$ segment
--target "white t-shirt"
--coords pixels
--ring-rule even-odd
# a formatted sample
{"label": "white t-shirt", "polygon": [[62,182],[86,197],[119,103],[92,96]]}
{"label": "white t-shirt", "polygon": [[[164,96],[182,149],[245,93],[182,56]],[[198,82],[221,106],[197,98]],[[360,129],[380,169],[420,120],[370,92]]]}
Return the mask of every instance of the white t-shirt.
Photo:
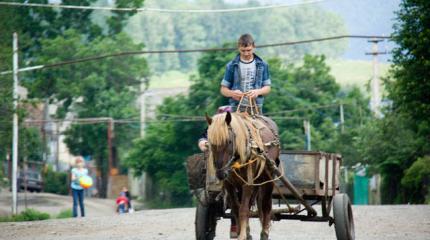
{"label": "white t-shirt", "polygon": [[[239,66],[241,81],[240,83],[241,89],[244,93],[254,89],[254,85],[256,80],[256,66],[255,59],[254,59],[250,62],[246,62],[240,61]],[[245,97],[242,103],[242,104],[246,106],[249,105],[247,97],[246,99]]]}

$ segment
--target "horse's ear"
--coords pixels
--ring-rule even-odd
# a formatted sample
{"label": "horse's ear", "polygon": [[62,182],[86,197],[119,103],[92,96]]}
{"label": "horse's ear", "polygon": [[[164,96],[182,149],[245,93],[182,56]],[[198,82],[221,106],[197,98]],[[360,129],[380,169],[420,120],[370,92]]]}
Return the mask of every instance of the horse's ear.
{"label": "horse's ear", "polygon": [[230,125],[232,118],[231,113],[229,112],[227,112],[226,116],[225,121],[227,125]]}
{"label": "horse's ear", "polygon": [[205,113],[206,120],[209,126],[210,125],[212,124],[212,118],[209,117],[207,113]]}

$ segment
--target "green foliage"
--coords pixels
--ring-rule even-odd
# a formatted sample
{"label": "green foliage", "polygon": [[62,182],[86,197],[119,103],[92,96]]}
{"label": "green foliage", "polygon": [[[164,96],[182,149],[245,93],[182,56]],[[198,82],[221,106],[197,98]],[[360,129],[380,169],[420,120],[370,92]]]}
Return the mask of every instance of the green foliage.
{"label": "green foliage", "polygon": [[73,216],[72,209],[68,209],[61,211],[56,217],[57,219],[72,218]]}
{"label": "green foliage", "polygon": [[393,105],[394,109],[411,115],[414,119],[414,129],[425,127],[425,134],[430,135],[430,56],[428,47],[430,44],[430,31],[429,27],[430,19],[430,5],[428,1],[424,0],[404,0],[401,5],[401,9],[397,14],[397,22],[394,26],[395,31],[393,35],[393,38],[398,47],[393,50],[393,60],[394,66],[392,70],[393,81],[389,86],[389,96],[393,101]]}
{"label": "green foliage", "polygon": [[406,199],[407,201],[413,203],[423,203],[430,198],[430,194],[429,190],[430,184],[429,185],[430,177],[430,156],[425,156],[427,157],[418,158],[406,171],[401,181],[401,185],[407,189],[406,194],[407,192]]}
{"label": "green foliage", "polygon": [[47,213],[41,212],[34,209],[29,208],[16,215],[9,217],[0,217],[0,222],[17,222],[30,221],[34,221],[45,220],[50,218],[50,215]]}
{"label": "green foliage", "polygon": [[26,158],[28,160],[33,161],[37,161],[41,162],[42,160],[44,148],[42,140],[42,137],[38,128],[34,127],[28,127],[22,128],[21,126],[20,131],[18,143],[19,144],[18,149],[19,149],[18,156],[20,156],[20,159]]}
{"label": "green foliage", "polygon": [[430,38],[430,32],[427,27],[430,20],[430,4],[426,1],[420,0],[416,1],[404,0],[401,5],[401,9],[397,14],[397,21],[393,38],[397,45],[393,52],[393,67],[390,72],[390,76],[386,81],[386,87],[391,104],[385,108],[384,118],[372,121],[365,125],[354,144],[362,160],[370,165],[373,171],[380,172],[383,178],[382,203],[403,203],[407,202],[420,203],[425,202],[425,194],[428,186],[423,182],[425,178],[420,174],[426,174],[427,168],[422,165],[429,161],[425,158],[430,152],[430,144],[428,140],[430,135],[430,104],[428,100],[430,96],[430,57],[428,49]]}
{"label": "green foliage", "polygon": [[[135,104],[137,96],[137,90],[142,78],[149,73],[145,59],[138,57],[126,57],[124,58],[111,58],[103,60],[68,65],[58,68],[34,73],[31,81],[25,81],[24,84],[29,88],[32,97],[47,99],[59,106],[56,116],[63,118],[67,113],[73,111],[76,118],[86,118],[109,117],[116,119],[125,119],[136,118],[138,114]],[[143,46],[134,44],[125,34],[118,34],[111,38],[97,38],[88,43],[77,31],[69,30],[65,34],[54,39],[42,40],[42,50],[38,59],[41,63],[60,62],[71,58],[82,58],[89,55],[102,55],[108,52],[117,52],[134,50]],[[106,178],[107,162],[107,138],[99,136],[107,136],[107,122],[96,124],[73,125],[65,132],[66,136],[65,141],[72,153],[76,155],[91,156],[95,159],[103,178]],[[128,147],[132,139],[137,136],[137,132],[123,125],[115,126],[115,134],[116,148],[119,152]],[[103,196],[106,185],[100,191]]]}
{"label": "green foliage", "polygon": [[[17,31],[19,38],[19,67],[24,67],[70,60],[76,58],[82,58],[91,55],[102,55],[114,51],[121,51],[142,49],[143,45],[134,45],[123,35],[117,36],[122,30],[130,17],[137,12],[112,12],[105,20],[103,27],[93,22],[93,10],[86,10],[43,8],[36,8],[9,6],[1,6],[0,11],[0,25],[2,29],[0,33],[0,71],[12,70],[12,33]],[[64,116],[69,106],[76,100],[72,96],[80,96],[84,81],[81,86],[75,83],[85,80],[91,73],[93,80],[98,81],[96,75],[104,74],[98,77],[108,79],[107,85],[115,85],[127,84],[141,77],[133,75],[140,70],[147,71],[146,65],[143,59],[137,60],[135,65],[123,66],[129,62],[119,60],[109,62],[118,68],[114,68],[106,64],[92,71],[93,66],[98,66],[98,62],[70,66],[66,69],[51,69],[45,72],[20,74],[20,81],[28,88],[30,97],[45,98],[50,99],[50,103],[57,101],[64,103],[64,108],[60,108],[60,113]],[[12,75],[0,75],[0,160],[3,161],[10,152],[12,133]],[[41,159],[40,148],[35,146],[38,139],[34,131],[30,130],[25,143],[34,147],[25,149],[21,146],[19,156],[34,160]],[[144,0],[117,0],[114,4],[118,7],[141,7]],[[85,0],[79,1],[63,0],[61,4],[87,6],[95,4],[98,0]],[[97,91],[101,86],[93,82],[88,91]],[[19,113],[24,115],[25,110],[20,109]],[[81,67],[88,72],[80,72]],[[125,70],[120,75],[118,69]],[[44,4],[48,1],[38,1]],[[121,46],[120,49],[111,46]],[[114,90],[120,90],[117,86]]]}
{"label": "green foliage", "polygon": [[404,190],[399,182],[403,176],[404,172],[422,153],[419,149],[421,148],[423,139],[419,138],[411,129],[410,124],[411,120],[409,116],[405,116],[400,114],[387,113],[383,119],[376,119],[367,123],[361,131],[359,136],[354,144],[363,163],[369,164],[372,172],[380,172],[383,178],[382,197],[382,203],[405,203]]}
{"label": "green foliage", "polygon": [[[251,33],[255,38],[257,45],[300,40],[339,35],[347,34],[346,26],[340,17],[321,8],[314,6],[297,6],[293,8],[287,8],[253,11],[229,13],[195,14],[156,14],[150,13],[137,15],[131,18],[126,30],[136,41],[145,43],[148,49],[189,49],[219,46],[226,42],[236,42],[239,36],[244,33]],[[286,48],[266,48],[260,50],[261,56],[276,56],[288,62],[301,59],[305,53],[322,54],[332,57],[341,55],[346,47],[348,40],[341,40],[290,46]],[[259,1],[251,1],[239,4],[231,4],[224,1],[202,1],[148,0],[144,2],[146,7],[174,9],[222,9],[247,7],[260,5]],[[174,69],[182,71],[193,69],[201,55],[196,53],[185,53],[181,54],[151,54],[151,67],[156,73]]]}
{"label": "green foliage", "polygon": [[48,166],[43,172],[42,176],[43,176],[44,185],[43,189],[45,193],[46,192],[64,195],[68,195],[69,191],[69,183],[68,179],[69,177],[68,173],[62,172],[57,172],[53,171],[52,166]]}

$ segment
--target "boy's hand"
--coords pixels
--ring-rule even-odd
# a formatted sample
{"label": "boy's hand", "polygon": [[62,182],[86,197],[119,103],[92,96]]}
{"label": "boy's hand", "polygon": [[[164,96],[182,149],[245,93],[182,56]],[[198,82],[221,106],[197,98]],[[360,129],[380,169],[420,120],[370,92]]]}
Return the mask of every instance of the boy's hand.
{"label": "boy's hand", "polygon": [[198,146],[202,152],[203,152],[207,151],[208,147],[208,141],[206,140],[201,140],[200,142],[199,140]]}
{"label": "boy's hand", "polygon": [[244,94],[242,91],[238,90],[232,90],[231,92],[231,96],[234,100],[239,101],[240,101],[240,100]]}
{"label": "boy's hand", "polygon": [[251,90],[246,93],[248,97],[249,96],[250,98],[254,98],[253,99],[258,97],[260,95],[260,91],[257,89],[253,89],[255,90]]}

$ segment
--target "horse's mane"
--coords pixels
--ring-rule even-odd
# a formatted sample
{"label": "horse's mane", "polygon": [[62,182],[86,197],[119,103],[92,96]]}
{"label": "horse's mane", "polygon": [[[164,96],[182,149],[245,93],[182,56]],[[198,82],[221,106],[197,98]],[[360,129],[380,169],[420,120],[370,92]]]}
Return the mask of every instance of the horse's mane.
{"label": "horse's mane", "polygon": [[[239,114],[235,113],[231,113],[232,121],[231,119],[230,125],[232,129],[235,134],[235,145],[235,150],[239,155],[242,163],[246,162],[248,146],[248,142],[249,136],[247,128],[242,118]],[[226,117],[226,113],[225,113],[215,115],[212,119],[212,122],[208,128],[208,140],[212,145],[220,146],[228,143],[229,135],[228,127],[225,121]]]}

